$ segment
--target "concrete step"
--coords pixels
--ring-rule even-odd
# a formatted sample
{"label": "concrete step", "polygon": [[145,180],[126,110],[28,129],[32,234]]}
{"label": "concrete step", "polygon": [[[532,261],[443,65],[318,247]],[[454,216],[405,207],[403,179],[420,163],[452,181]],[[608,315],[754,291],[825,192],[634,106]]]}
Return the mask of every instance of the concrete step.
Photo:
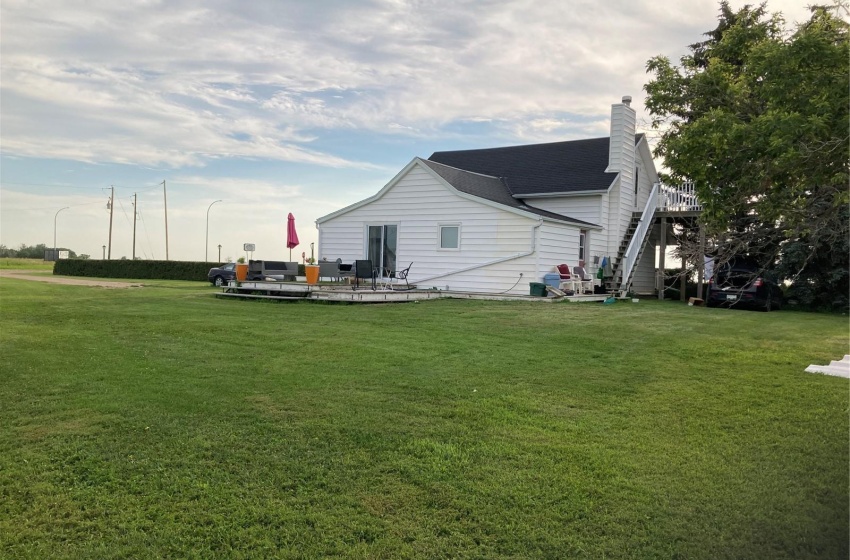
{"label": "concrete step", "polygon": [[841,377],[850,378],[850,355],[846,355],[841,360],[835,361],[836,360],[831,361],[829,365],[819,365],[813,364],[806,368],[804,372],[811,373],[815,373]]}

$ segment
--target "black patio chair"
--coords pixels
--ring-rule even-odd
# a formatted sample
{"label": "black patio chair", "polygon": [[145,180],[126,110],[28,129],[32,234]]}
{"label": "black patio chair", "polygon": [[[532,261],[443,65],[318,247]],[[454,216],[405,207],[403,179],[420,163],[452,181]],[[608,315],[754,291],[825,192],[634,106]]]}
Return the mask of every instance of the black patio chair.
{"label": "black patio chair", "polygon": [[372,283],[372,291],[376,288],[374,271],[371,260],[356,260],[354,267],[355,285],[352,289],[354,290],[359,287],[359,279],[370,279]]}
{"label": "black patio chair", "polygon": [[[406,291],[411,289],[408,281],[408,277],[409,271],[412,266],[413,262],[411,262],[409,266],[402,270],[393,271],[389,273],[389,278],[394,279],[400,280],[404,280],[406,285]],[[391,291],[393,288],[391,283],[387,285]]]}

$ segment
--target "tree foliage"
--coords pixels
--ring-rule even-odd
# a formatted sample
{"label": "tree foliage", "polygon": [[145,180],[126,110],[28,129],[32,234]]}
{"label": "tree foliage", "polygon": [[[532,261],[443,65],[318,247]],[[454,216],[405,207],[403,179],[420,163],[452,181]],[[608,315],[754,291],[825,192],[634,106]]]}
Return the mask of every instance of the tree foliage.
{"label": "tree foliage", "polygon": [[[5,245],[0,245],[0,257],[17,258],[44,259],[45,251],[52,250],[52,247],[47,247],[44,243],[31,246],[22,243],[18,249],[14,249],[10,248]],[[77,254],[73,251],[62,247],[57,250],[69,250],[69,258],[78,258]],[[79,258],[84,258],[81,254]]]}
{"label": "tree foliage", "polygon": [[664,180],[672,183],[693,180],[704,209],[701,219],[721,258],[741,253],[759,260],[765,268],[774,268],[806,289],[801,291],[811,295],[807,303],[847,306],[848,264],[846,244],[848,233],[848,162],[850,158],[850,117],[848,25],[835,14],[840,7],[813,6],[808,20],[787,31],[781,15],[768,13],[766,4],[734,11],[723,1],[717,27],[706,34],[706,40],[693,44],[678,67],[661,55],[648,61],[647,69],[654,77],[645,87],[652,126],[662,132],[654,152],[665,160]]}

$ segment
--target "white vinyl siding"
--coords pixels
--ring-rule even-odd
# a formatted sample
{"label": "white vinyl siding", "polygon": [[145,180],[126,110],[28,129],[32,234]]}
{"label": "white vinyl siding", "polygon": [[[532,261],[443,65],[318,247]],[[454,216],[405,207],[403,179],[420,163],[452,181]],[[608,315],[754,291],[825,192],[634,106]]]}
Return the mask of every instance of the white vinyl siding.
{"label": "white vinyl siding", "polygon": [[616,256],[620,243],[626,228],[621,224],[620,199],[620,179],[618,178],[612,187],[608,199],[608,219],[607,228],[608,236],[605,254],[612,257]]}
{"label": "white vinyl siding", "polygon": [[608,248],[610,233],[607,227],[609,212],[609,202],[610,196],[607,192],[601,196],[599,203],[600,213],[600,218],[599,222],[605,229],[591,234],[590,247],[590,259],[587,264],[590,266],[597,266],[603,256],[611,255]]}
{"label": "white vinyl siding", "polygon": [[552,223],[544,223],[540,229],[539,244],[539,253],[540,275],[536,281],[540,281],[543,274],[554,272],[557,265],[564,263],[572,267],[578,264],[579,228],[575,227],[565,227]]}
{"label": "white vinyl siding", "polygon": [[602,196],[600,193],[593,195],[586,195],[558,197],[546,197],[526,199],[526,202],[535,207],[563,215],[567,217],[579,220],[600,226],[604,225],[601,221],[601,207],[600,203]]}
{"label": "white vinyl siding", "polygon": [[[607,192],[600,194],[528,199],[529,203],[536,207],[601,226],[606,225],[609,212],[608,206],[609,196]],[[588,236],[585,259],[586,269],[594,275],[602,256],[610,255],[608,248],[608,232],[603,229],[587,229]],[[573,266],[578,264],[578,245],[575,249],[575,256],[568,259],[562,259],[558,264],[564,262]],[[585,228],[575,227],[576,231]]]}
{"label": "white vinyl siding", "polygon": [[[339,258],[346,262],[364,258],[366,251],[365,237],[367,224],[398,223],[397,263],[400,268],[412,263],[409,280],[423,288],[432,287],[463,291],[528,293],[528,282],[538,281],[543,273],[537,259],[546,252],[540,262],[551,268],[557,263],[577,261],[579,228],[543,221],[537,218],[524,216],[463,197],[446,187],[436,178],[417,163],[378,199],[319,223],[320,257],[332,260]],[[461,224],[461,241],[459,250],[439,250],[439,224]]]}
{"label": "white vinyl siding", "polygon": [[634,177],[636,161],[635,136],[636,115],[633,109],[622,104],[612,105],[611,124],[611,134],[609,148],[609,163],[606,171],[618,174],[610,193],[609,208],[609,221],[606,225],[610,232],[608,243],[608,252],[610,256],[616,257],[620,243],[626,231],[635,208]]}
{"label": "white vinyl siding", "polygon": [[[643,295],[656,293],[656,250],[658,238],[657,227],[652,227],[650,238],[644,251],[633,272],[631,290],[636,293]],[[636,211],[643,212],[653,185],[648,169],[654,170],[651,162],[646,162],[643,150],[636,150],[636,166],[638,170],[638,194]]]}
{"label": "white vinyl siding", "polygon": [[648,196],[652,188],[652,184],[643,164],[639,162],[637,167],[639,168],[638,185],[638,193],[637,210],[642,212],[646,204]]}
{"label": "white vinyl siding", "polygon": [[657,240],[657,228],[653,228],[650,238],[638,262],[635,267],[632,278],[631,291],[637,294],[644,295],[656,294],[655,278],[656,264]]}

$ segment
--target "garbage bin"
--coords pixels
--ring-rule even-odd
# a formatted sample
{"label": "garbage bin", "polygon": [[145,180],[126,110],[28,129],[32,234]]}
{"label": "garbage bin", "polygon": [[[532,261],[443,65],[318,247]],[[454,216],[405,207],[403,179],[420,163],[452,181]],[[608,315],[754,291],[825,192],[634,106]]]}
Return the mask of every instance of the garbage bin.
{"label": "garbage bin", "polygon": [[550,286],[554,288],[559,288],[560,284],[560,274],[556,273],[546,273],[543,278],[545,285]]}
{"label": "garbage bin", "polygon": [[242,282],[246,281],[248,272],[248,264],[242,263],[236,264],[236,278],[238,282]]}
{"label": "garbage bin", "polygon": [[546,284],[537,282],[530,282],[530,295],[537,297],[546,297],[547,293],[546,288]]}

